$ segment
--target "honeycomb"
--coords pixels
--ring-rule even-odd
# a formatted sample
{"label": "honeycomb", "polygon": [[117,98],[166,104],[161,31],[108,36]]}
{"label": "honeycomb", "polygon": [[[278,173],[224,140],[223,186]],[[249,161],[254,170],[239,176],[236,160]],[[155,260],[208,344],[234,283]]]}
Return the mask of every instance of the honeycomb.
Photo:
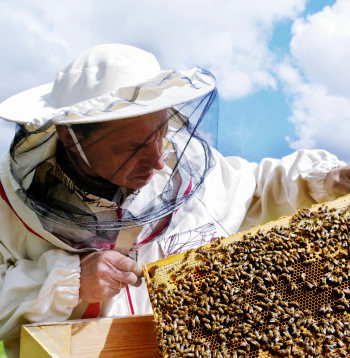
{"label": "honeycomb", "polygon": [[219,239],[211,244],[144,266],[144,272],[158,330],[159,354],[163,357],[260,357],[350,357],[350,290],[349,286],[350,270],[350,196],[345,199],[299,211],[295,215],[225,239]]}

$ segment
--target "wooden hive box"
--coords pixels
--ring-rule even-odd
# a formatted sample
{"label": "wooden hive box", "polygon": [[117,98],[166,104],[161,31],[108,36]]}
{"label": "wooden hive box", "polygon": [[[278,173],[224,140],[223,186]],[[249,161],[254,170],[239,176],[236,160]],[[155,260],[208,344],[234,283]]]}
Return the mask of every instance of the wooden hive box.
{"label": "wooden hive box", "polygon": [[44,358],[53,357],[57,358],[70,357],[93,358],[98,357],[102,358],[115,357],[141,358],[144,357],[159,357],[157,349],[156,333],[154,328],[153,315],[142,315],[117,318],[105,318],[34,324],[22,326],[21,339],[20,358]]}

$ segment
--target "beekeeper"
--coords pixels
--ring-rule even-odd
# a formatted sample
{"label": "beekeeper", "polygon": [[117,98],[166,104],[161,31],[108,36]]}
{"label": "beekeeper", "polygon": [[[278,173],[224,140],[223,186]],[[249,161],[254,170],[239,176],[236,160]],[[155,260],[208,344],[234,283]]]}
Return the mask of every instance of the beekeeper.
{"label": "beekeeper", "polygon": [[57,73],[55,82],[28,90],[10,98],[0,105],[0,118],[17,123],[16,133],[9,152],[2,157],[0,165],[0,239],[1,289],[0,312],[0,336],[9,357],[18,357],[20,326],[25,323],[63,320],[86,317],[152,313],[146,287],[141,278],[141,265],[207,243],[219,236],[227,236],[294,212],[297,208],[308,207],[315,203],[330,200],[349,191],[349,167],[324,150],[302,150],[280,160],[265,159],[258,165],[237,157],[224,158],[215,149],[217,141],[218,101],[215,80],[212,74],[200,68],[184,71],[161,71],[154,55],[130,46],[112,44],[94,47],[84,52]]}

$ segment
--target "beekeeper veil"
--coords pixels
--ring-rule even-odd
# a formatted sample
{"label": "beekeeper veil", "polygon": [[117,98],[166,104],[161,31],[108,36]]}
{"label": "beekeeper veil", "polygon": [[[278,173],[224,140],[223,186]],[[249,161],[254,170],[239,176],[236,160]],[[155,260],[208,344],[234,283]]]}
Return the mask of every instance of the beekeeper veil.
{"label": "beekeeper veil", "polygon": [[46,230],[51,232],[72,247],[80,249],[112,249],[121,230],[138,226],[149,227],[150,241],[175,227],[178,221],[175,214],[181,206],[202,195],[204,188],[204,180],[216,163],[214,149],[217,143],[218,99],[214,76],[201,68],[184,71],[162,71],[153,55],[131,46],[111,44],[98,46],[87,50],[58,72],[55,82],[26,91],[10,98],[0,105],[0,117],[17,123],[17,129],[10,151],[11,172],[18,185],[17,194],[25,204],[37,214]]}

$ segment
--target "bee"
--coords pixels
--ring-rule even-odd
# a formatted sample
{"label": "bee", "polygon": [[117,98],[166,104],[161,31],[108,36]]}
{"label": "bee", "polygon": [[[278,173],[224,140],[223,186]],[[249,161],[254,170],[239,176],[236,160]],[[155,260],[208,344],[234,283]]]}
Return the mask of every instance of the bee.
{"label": "bee", "polygon": [[225,335],[223,334],[219,334],[219,338],[224,341],[228,340],[227,339]]}
{"label": "bee", "polygon": [[284,270],[280,267],[282,266],[277,265],[275,266],[276,268],[277,269],[281,272]]}
{"label": "bee", "polygon": [[349,304],[348,300],[345,299],[345,297],[343,297],[339,299],[338,302],[339,303],[343,304],[344,305],[348,308],[349,308]]}
{"label": "bee", "polygon": [[298,286],[293,282],[291,282],[290,286],[290,290],[293,291],[298,290]]}
{"label": "bee", "polygon": [[186,251],[184,255],[184,259],[187,259],[194,251],[194,249],[189,249],[191,250]]}
{"label": "bee", "polygon": [[346,307],[342,305],[336,305],[336,307],[337,309],[342,311],[347,309],[346,308]]}
{"label": "bee", "polygon": [[226,302],[229,302],[229,299],[226,294],[222,293],[222,296]]}
{"label": "bee", "polygon": [[237,352],[238,355],[244,357],[246,356],[246,352],[243,350],[238,349]]}
{"label": "bee", "polygon": [[245,290],[244,293],[245,296],[249,295],[251,293],[251,289],[249,288]]}
{"label": "bee", "polygon": [[329,289],[329,285],[328,284],[324,284],[320,286],[320,289],[323,291]]}
{"label": "bee", "polygon": [[280,313],[285,314],[286,312],[285,311],[281,306],[277,305],[276,308]]}
{"label": "bee", "polygon": [[305,281],[305,285],[310,289],[316,288],[314,287],[316,286],[312,283],[308,281]]}
{"label": "bee", "polygon": [[337,294],[341,296],[343,296],[343,291],[339,288],[335,287],[331,290],[336,294]]}
{"label": "bee", "polygon": [[210,324],[208,323],[204,323],[204,326],[209,330],[213,329],[212,328]]}
{"label": "bee", "polygon": [[218,311],[222,314],[224,314],[224,310],[220,307],[218,307]]}
{"label": "bee", "polygon": [[313,263],[314,261],[315,263],[315,259],[310,259],[303,261],[304,266],[305,265],[309,265]]}
{"label": "bee", "polygon": [[148,272],[151,279],[152,278],[153,278],[154,275],[156,270],[159,268],[159,265],[155,265],[151,266],[151,267]]}
{"label": "bee", "polygon": [[259,287],[263,292],[267,293],[268,292],[266,287],[264,285],[260,285]]}
{"label": "bee", "polygon": [[278,282],[278,280],[277,276],[273,273],[271,273],[271,278],[272,276],[273,281]]}

